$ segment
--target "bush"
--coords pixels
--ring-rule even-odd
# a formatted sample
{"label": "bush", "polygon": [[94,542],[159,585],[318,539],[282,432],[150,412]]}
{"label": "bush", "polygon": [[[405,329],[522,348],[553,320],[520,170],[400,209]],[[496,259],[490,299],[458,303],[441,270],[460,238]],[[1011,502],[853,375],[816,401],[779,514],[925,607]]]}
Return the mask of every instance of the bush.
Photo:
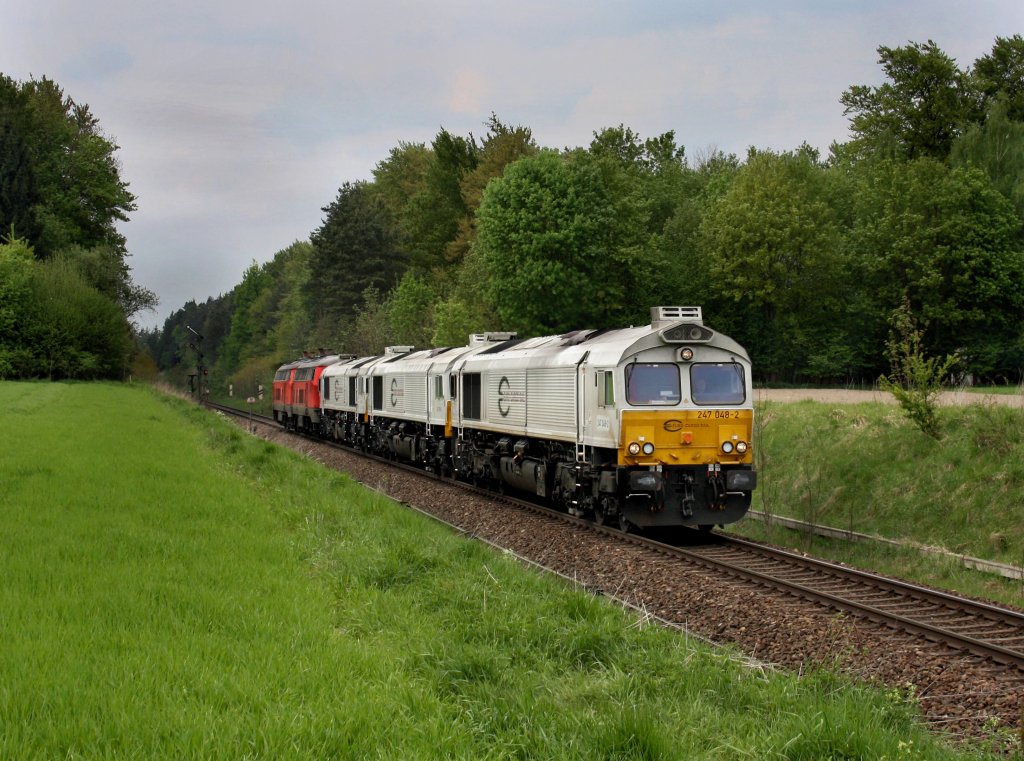
{"label": "bush", "polygon": [[24,313],[23,347],[27,350],[29,364],[21,368],[21,377],[43,377],[51,379],[120,379],[129,363],[132,347],[130,327],[118,305],[87,284],[71,266],[59,260],[35,263],[31,287],[31,300]]}
{"label": "bush", "polygon": [[881,375],[880,382],[881,389],[893,394],[906,414],[923,433],[939,440],[942,435],[936,412],[938,395],[941,390],[944,378],[948,377],[958,360],[957,355],[947,355],[944,359],[926,356],[922,343],[923,330],[918,327],[911,311],[909,300],[905,299],[901,307],[894,311],[890,319],[891,330],[886,350],[893,370],[890,376]]}

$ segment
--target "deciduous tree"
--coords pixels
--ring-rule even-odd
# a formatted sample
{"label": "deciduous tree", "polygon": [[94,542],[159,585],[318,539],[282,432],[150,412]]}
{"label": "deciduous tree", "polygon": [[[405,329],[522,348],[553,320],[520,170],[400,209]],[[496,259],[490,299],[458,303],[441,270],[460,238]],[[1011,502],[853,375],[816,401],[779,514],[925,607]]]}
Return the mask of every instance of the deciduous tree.
{"label": "deciduous tree", "polygon": [[973,71],[976,86],[990,106],[993,101],[1002,100],[1006,105],[1005,113],[1007,118],[1019,122],[1024,121],[1024,38],[1019,33],[1009,38],[997,37],[990,53],[977,59],[974,64]]}
{"label": "deciduous tree", "polygon": [[[838,336],[843,296],[841,288],[843,264],[839,256],[839,230],[834,210],[830,206],[825,172],[811,152],[803,151],[785,154],[751,151],[746,164],[739,170],[728,191],[709,207],[701,226],[701,245],[707,260],[709,288],[733,308],[721,307],[715,321],[749,346],[763,373],[778,377],[789,371],[810,375],[812,357],[819,356]],[[831,367],[831,374],[842,374],[844,367]]]}
{"label": "deciduous tree", "polygon": [[889,81],[878,87],[856,85],[844,92],[840,99],[850,120],[850,129],[854,136],[854,147],[860,155],[879,153],[909,158],[928,157],[944,160],[948,155],[953,142],[968,122],[979,119],[977,101],[967,74],[930,39],[924,44],[912,42],[900,48],[878,47],[879,61]]}
{"label": "deciduous tree", "polygon": [[479,212],[477,248],[490,278],[489,295],[503,326],[532,335],[562,331],[583,326],[621,324],[625,310],[632,307],[625,296],[631,279],[630,250],[616,247],[615,242],[628,239],[619,226],[624,221],[614,213],[620,201],[604,180],[598,162],[564,157],[554,151],[543,151],[535,156],[523,158],[507,167],[503,176],[492,181],[486,188]]}
{"label": "deciduous tree", "polygon": [[[933,159],[925,158],[910,162],[884,161],[864,171],[856,196],[856,219],[851,239],[854,254],[861,263],[866,289],[876,303],[875,314],[880,317],[898,308],[906,295],[911,311],[928,327],[924,342],[938,355],[961,353],[966,370],[985,373],[1006,370],[1005,363],[1024,319],[1024,262],[1017,235],[1021,222],[1007,199],[994,189],[986,174],[973,167],[953,168]],[[878,346],[884,339],[884,325],[879,325]]]}

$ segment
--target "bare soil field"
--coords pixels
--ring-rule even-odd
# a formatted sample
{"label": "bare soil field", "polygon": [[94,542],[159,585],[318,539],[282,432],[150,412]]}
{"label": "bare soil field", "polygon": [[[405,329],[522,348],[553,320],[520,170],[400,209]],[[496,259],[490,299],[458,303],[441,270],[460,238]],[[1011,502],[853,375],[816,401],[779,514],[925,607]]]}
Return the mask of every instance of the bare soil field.
{"label": "bare soil field", "polygon": [[[878,390],[812,389],[755,389],[755,400],[761,402],[793,402],[807,400],[839,404],[848,404],[871,402],[895,405],[896,401],[892,395]],[[1024,407],[1024,394],[987,394],[958,391],[950,391],[939,394],[938,404],[945,406],[957,406],[998,404],[1019,408]]]}

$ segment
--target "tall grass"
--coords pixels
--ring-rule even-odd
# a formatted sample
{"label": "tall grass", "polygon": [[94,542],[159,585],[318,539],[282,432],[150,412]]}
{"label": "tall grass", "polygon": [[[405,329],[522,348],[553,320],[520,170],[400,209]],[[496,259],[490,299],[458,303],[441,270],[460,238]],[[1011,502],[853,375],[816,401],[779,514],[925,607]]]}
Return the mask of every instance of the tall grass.
{"label": "tall grass", "polygon": [[[767,406],[757,445],[764,452],[754,506],[774,513],[855,531],[946,548],[954,552],[1016,565],[1024,565],[1024,410],[996,405],[939,408],[938,417],[945,434],[939,441],[921,433],[896,407],[879,404],[832,405],[808,401]],[[865,563],[888,563],[887,571],[902,572],[907,564],[917,564],[915,552],[857,549]],[[984,578],[978,586],[966,585],[972,593],[990,593],[1009,602],[1024,603],[1019,585]],[[922,561],[924,581],[955,581],[959,573],[951,563]],[[826,552],[830,543],[815,540],[814,551]],[[841,559],[856,560],[842,549]],[[740,529],[757,534],[759,529],[747,527]]]}
{"label": "tall grass", "polygon": [[902,758],[963,758],[922,733],[905,701],[819,673],[806,678],[771,673],[658,628],[442,528],[298,456],[247,436],[209,413],[143,389],[101,385],[0,384],[0,405],[8,414],[0,458],[3,541],[0,563],[0,759],[98,758],[676,759],[681,758]]}

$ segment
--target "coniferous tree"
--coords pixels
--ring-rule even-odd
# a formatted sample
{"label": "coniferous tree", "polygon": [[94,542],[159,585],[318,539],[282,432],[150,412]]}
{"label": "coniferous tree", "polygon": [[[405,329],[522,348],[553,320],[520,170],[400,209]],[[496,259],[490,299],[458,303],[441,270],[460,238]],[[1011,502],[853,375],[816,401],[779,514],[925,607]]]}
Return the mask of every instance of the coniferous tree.
{"label": "coniferous tree", "polygon": [[322,210],[326,213],[323,223],[311,236],[313,251],[310,261],[309,276],[310,313],[315,322],[341,323],[355,315],[367,288],[375,288],[386,294],[397,282],[406,266],[406,259],[399,247],[397,231],[392,218],[381,198],[368,183],[344,183],[333,202]]}

